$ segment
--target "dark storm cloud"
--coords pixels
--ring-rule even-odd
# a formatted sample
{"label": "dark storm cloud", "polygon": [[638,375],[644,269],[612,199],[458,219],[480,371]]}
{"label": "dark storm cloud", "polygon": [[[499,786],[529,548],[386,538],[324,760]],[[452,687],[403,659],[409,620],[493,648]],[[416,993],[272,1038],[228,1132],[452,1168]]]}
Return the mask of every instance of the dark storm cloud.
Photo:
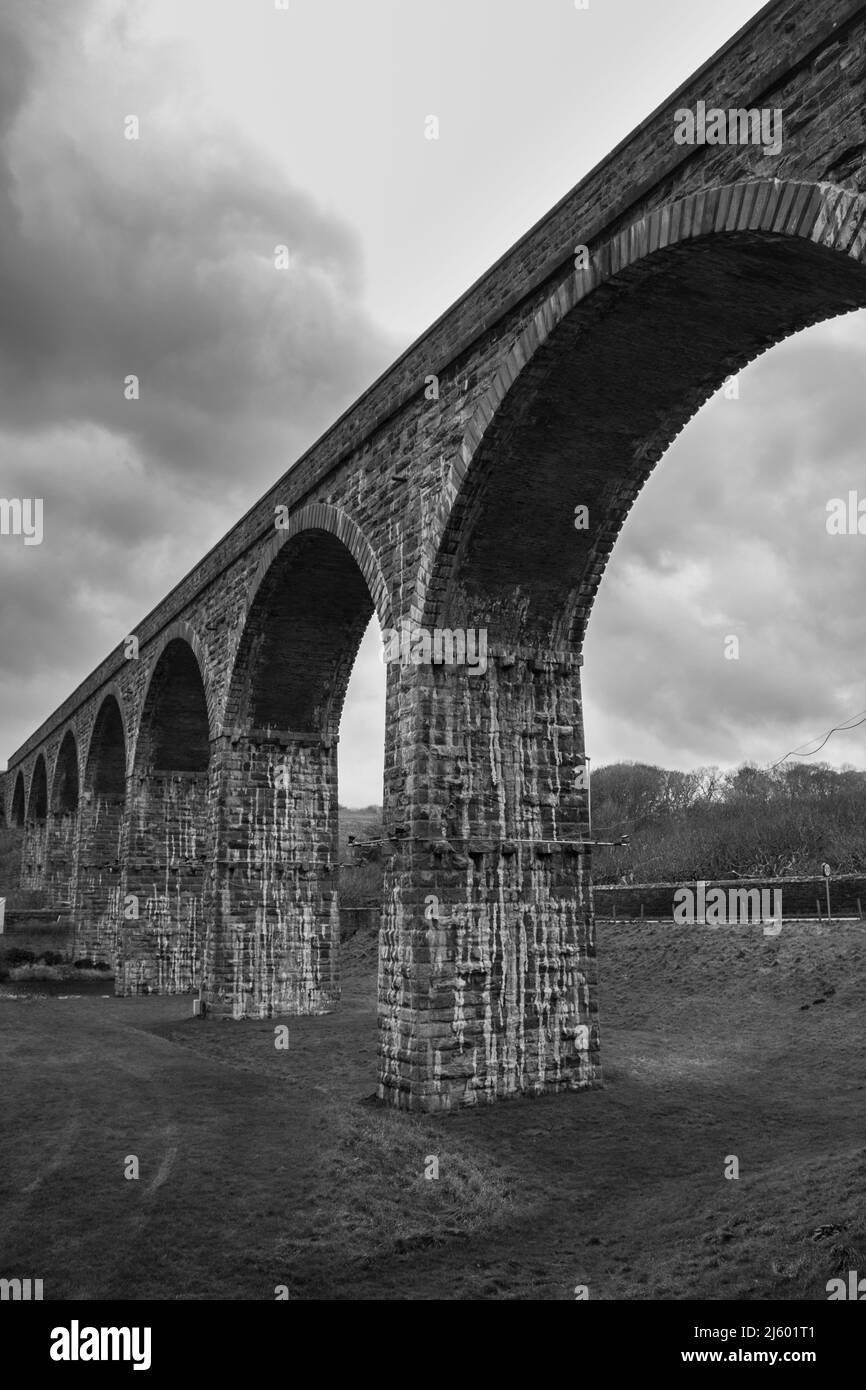
{"label": "dark storm cloud", "polygon": [[[130,437],[150,460],[165,470],[231,474],[241,449],[276,447],[276,431],[290,425],[292,444],[320,425],[323,412],[366,384],[372,365],[385,359],[385,346],[358,309],[359,250],[350,232],[322,213],[234,135],[218,128],[184,96],[189,74],[162,55],[154,74],[141,76],[142,52],[122,45],[86,58],[78,27],[37,55],[30,50],[45,28],[26,23],[11,34],[10,52],[25,54],[4,95],[3,196],[16,209],[0,245],[0,379],[6,428],[39,429],[50,423],[83,418]],[[124,400],[123,379],[134,372],[141,380],[141,400]],[[140,119],[140,139],[125,140],[123,121],[129,113]],[[276,245],[289,247],[290,269],[274,268]],[[27,8],[18,8],[5,21],[26,20]],[[134,82],[124,82],[125,64],[138,72]],[[180,93],[167,103],[166,90]]]}
{"label": "dark storm cloud", "polygon": [[[44,498],[45,540],[27,549],[19,538],[0,539],[0,736],[9,753],[396,354],[360,308],[362,266],[357,239],[204,107],[182,51],[141,40],[136,7],[68,0],[61,6],[21,0],[0,12],[0,496]],[[141,121],[138,141],[124,139],[124,119],[132,113]],[[124,378],[140,379],[140,400],[124,399]],[[274,267],[277,245],[289,247],[289,270]]]}

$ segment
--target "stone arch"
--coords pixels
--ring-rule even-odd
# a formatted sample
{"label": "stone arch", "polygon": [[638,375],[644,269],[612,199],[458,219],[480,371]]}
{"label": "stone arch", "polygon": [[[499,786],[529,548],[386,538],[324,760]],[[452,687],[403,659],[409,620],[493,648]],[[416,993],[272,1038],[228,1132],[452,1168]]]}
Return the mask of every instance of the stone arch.
{"label": "stone arch", "polygon": [[78,810],[80,780],[78,746],[74,731],[70,727],[64,734],[57,754],[52,781],[51,802],[51,811],[54,816],[74,814]]}
{"label": "stone arch", "polygon": [[[133,771],[144,757],[156,758],[156,766],[174,770],[206,770],[209,755],[209,743],[211,738],[213,701],[207,677],[207,661],[203,647],[193,628],[187,623],[175,622],[166,629],[153,656],[130,749],[130,767]],[[158,712],[164,716],[163,747],[142,748],[143,735],[152,742],[158,733],[153,722]],[[178,745],[172,750],[165,743],[169,720],[176,733]],[[194,767],[184,767],[185,762],[195,763]]]}
{"label": "stone arch", "polygon": [[[591,249],[590,270],[567,268],[502,359],[465,430],[429,543],[420,558],[412,615],[428,628],[484,629],[490,661],[482,675],[460,669],[413,673],[402,705],[412,713],[410,807],[416,835],[428,834],[439,855],[420,847],[390,895],[402,904],[432,894],[444,918],[469,923],[462,970],[418,928],[415,937],[431,970],[425,996],[464,1041],[444,1059],[421,1104],[528,1090],[597,1084],[599,1049],[585,745],[579,668],[583,635],[605,564],[629,509],[656,462],[691,416],[730,374],[791,333],[835,314],[866,305],[866,198],[834,187],[762,180],[699,192],[655,210]],[[416,1040],[396,1011],[383,1031],[380,1095],[410,1095],[414,1084],[404,1059],[422,1056],[429,1039]],[[400,955],[379,997],[399,997],[404,968]],[[471,964],[502,952],[503,968],[478,979]],[[507,994],[521,976],[531,984],[517,1009]],[[575,526],[578,505],[587,506],[589,526]],[[477,990],[476,1002],[466,1008],[467,989]],[[382,941],[392,931],[383,913]]]}
{"label": "stone arch", "polygon": [[390,593],[377,556],[362,530],[344,511],[324,503],[307,504],[288,517],[284,527],[277,528],[262,548],[259,561],[249,586],[247,597],[247,612],[252,607],[259,588],[270,570],[274,560],[283,546],[305,531],[323,531],[337,538],[351,555],[364,578],[380,623],[384,627],[390,625],[392,609]]}
{"label": "stone arch", "polygon": [[19,768],[15,781],[11,806],[10,823],[13,827],[24,828],[26,812],[25,787],[23,773]]}
{"label": "stone arch", "polygon": [[342,706],[358,648],[374,611],[382,624],[390,618],[390,602],[378,563],[358,527],[336,509],[319,504],[304,508],[267,541],[250,585],[245,618],[229,677],[219,747],[220,804],[224,807],[215,867],[217,916],[208,966],[212,1007],[238,1017],[327,1012],[339,998],[338,834],[337,747]]}
{"label": "stone arch", "polygon": [[[656,463],[687,422],[726,379],[776,343],[812,324],[866,304],[866,196],[830,184],[771,180],[748,181],[697,192],[655,209],[591,250],[590,269],[574,271],[545,301],[503,360],[467,424],[422,561],[413,612],[426,622],[492,619],[491,641],[514,647],[524,633],[538,646],[577,651],[607,559],[631,505]],[[577,477],[590,484],[586,498],[562,494],[571,454],[586,441],[587,460]],[[571,503],[591,502],[597,524],[576,544]],[[510,490],[533,489],[532,520]],[[547,582],[533,576],[532,553],[546,555]],[[642,397],[634,384],[638,369],[653,379]],[[711,323],[721,305],[726,326]],[[691,359],[683,343],[699,345]]]}
{"label": "stone arch", "polygon": [[90,733],[84,779],[85,796],[102,792],[112,796],[125,798],[128,739],[120,692],[117,687],[109,686],[104,692]]}
{"label": "stone arch", "polygon": [[126,812],[128,739],[120,691],[113,683],[104,689],[89,736],[80,797],[78,851],[75,896],[76,955],[117,967],[118,932],[123,912],[123,837]]}
{"label": "stone arch", "polygon": [[31,771],[29,793],[27,799],[22,855],[21,883],[24,888],[41,891],[46,887],[48,798],[47,768],[44,753],[40,752],[36,758]]}
{"label": "stone arch", "polygon": [[27,822],[41,824],[47,820],[48,808],[48,789],[46,764],[44,754],[40,753],[36,759],[31,777],[30,791],[27,806]]}
{"label": "stone arch", "polygon": [[80,737],[80,764],[81,768],[80,791],[83,795],[87,788],[88,776],[95,750],[94,737],[100,719],[105,717],[108,702],[113,701],[119,717],[124,747],[125,773],[129,772],[129,757],[131,742],[128,724],[128,715],[125,695],[117,681],[112,680],[98,690],[94,696],[92,708],[97,710],[90,726],[82,729]]}
{"label": "stone arch", "polygon": [[30,837],[26,824],[26,794],[23,768],[19,768],[14,779],[14,785],[9,803],[7,825],[11,835],[11,843],[14,847],[14,867],[11,871],[14,883],[27,886],[28,859],[25,855],[25,848]]}
{"label": "stone arch", "polygon": [[208,794],[211,753],[211,732],[203,650],[190,626],[178,622],[166,630],[153,659],[141,707],[131,756],[130,794],[125,847],[126,871],[124,890],[125,916],[119,943],[117,994],[182,993],[197,987],[201,980],[210,825]]}
{"label": "stone arch", "polygon": [[[362,532],[347,515],[321,503],[302,508],[266,542],[249,587],[241,636],[234,655],[224,704],[223,727],[227,732],[238,721],[321,733],[328,739],[336,738],[345,692],[360,641],[374,611],[382,627],[391,625],[390,595],[377,558]],[[243,690],[246,666],[251,661],[261,669],[285,642],[291,630],[295,652],[306,650],[313,658],[293,679],[285,669],[282,690],[275,682],[268,695],[254,687]],[[278,617],[272,615],[270,634],[257,626],[264,613],[275,614],[282,588],[282,609]],[[287,726],[285,718],[296,719]]]}
{"label": "stone arch", "polygon": [[198,670],[198,675],[204,694],[209,739],[214,731],[216,702],[212,687],[206,650],[195,628],[186,621],[178,620],[168,625],[163,631],[149,658],[150,662],[146,685],[139,704],[139,714],[135,727],[130,736],[129,763],[130,772],[135,766],[139,758],[139,742],[145,713],[152,698],[152,687],[158,671],[165,668],[160,667],[167,649],[175,643],[184,644],[189,650]]}
{"label": "stone arch", "polygon": [[46,885],[52,897],[63,902],[70,902],[74,899],[75,864],[80,786],[79,751],[75,733],[71,727],[66,729],[56,756],[51,786],[50,807],[46,861]]}

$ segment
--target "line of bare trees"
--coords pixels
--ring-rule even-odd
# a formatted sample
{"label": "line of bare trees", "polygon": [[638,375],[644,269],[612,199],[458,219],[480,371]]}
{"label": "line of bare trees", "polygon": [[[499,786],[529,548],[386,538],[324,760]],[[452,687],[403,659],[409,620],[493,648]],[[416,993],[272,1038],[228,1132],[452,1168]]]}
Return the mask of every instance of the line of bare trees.
{"label": "line of bare trees", "polygon": [[847,766],[837,770],[824,763],[785,763],[770,771],[747,763],[727,772],[711,766],[683,772],[640,763],[622,762],[599,768],[592,777],[593,837],[631,836],[630,847],[595,851],[594,876],[597,882],[665,882],[738,877],[767,877],[817,873],[825,860],[836,873],[866,871],[866,773]]}

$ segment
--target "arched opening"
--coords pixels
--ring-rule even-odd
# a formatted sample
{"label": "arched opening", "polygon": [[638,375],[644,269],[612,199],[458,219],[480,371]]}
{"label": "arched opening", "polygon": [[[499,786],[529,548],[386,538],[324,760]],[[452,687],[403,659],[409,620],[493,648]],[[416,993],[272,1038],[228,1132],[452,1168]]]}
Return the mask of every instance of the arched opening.
{"label": "arched opening", "polygon": [[197,658],[189,643],[181,637],[168,641],[160,656],[151,678],[142,714],[136,747],[136,771],[199,773],[207,771],[210,755],[210,736],[206,694]]}
{"label": "arched opening", "polygon": [[428,614],[468,625],[485,623],[490,641],[579,647],[607,556],[634,500],[661,455],[692,415],[732,374],[775,343],[806,326],[866,304],[866,270],[853,258],[800,238],[763,232],[699,237],[640,260],[597,287],[558,323],[509,391],[472,459],[464,487],[451,513],[427,599]]}
{"label": "arched opening", "polygon": [[79,794],[79,775],[77,747],[73,731],[67,730],[60,747],[56,764],[52,792],[52,813],[56,816],[72,816],[78,810]]}
{"label": "arched opening", "polygon": [[78,749],[73,731],[69,728],[62,739],[55,766],[51,795],[51,820],[49,830],[49,862],[50,882],[48,886],[51,897],[60,903],[71,903],[74,895],[74,862],[79,800],[79,778]]}
{"label": "arched opening", "polygon": [[341,714],[351,670],[375,606],[363,574],[348,548],[327,529],[311,529],[288,537],[271,560],[253,597],[235,662],[225,716],[221,771],[226,865],[219,865],[217,900],[224,908],[215,939],[215,1006],[254,1016],[326,1011],[339,999],[338,815],[337,752]]}
{"label": "arched opening", "polygon": [[199,987],[201,979],[208,849],[208,773],[210,757],[210,733],[206,693],[196,654],[186,639],[177,636],[167,642],[154,667],[146,695],[136,743],[132,783],[134,799],[130,807],[128,865],[117,993],[183,993]]}
{"label": "arched opening", "polygon": [[225,720],[227,726],[238,724],[258,729],[289,730],[330,739],[337,736],[345,691],[358,647],[373,612],[373,602],[360,569],[344,545],[328,531],[309,530],[287,540],[274,558],[255,595],[235,664]]}
{"label": "arched opening", "polygon": [[384,780],[386,684],[387,668],[383,662],[382,629],[374,615],[363,636],[351,674],[344,703],[338,752],[339,799],[339,856],[340,968],[343,991],[376,1007],[378,948],[387,848],[383,842],[384,826],[383,786]]}
{"label": "arched opening", "polygon": [[122,889],[123,827],[126,805],[126,739],[122,714],[116,696],[108,693],[100,706],[90,738],[84,776],[80,810],[79,856],[75,904],[76,956],[115,967],[119,925],[123,915]]}
{"label": "arched opening", "polygon": [[[602,849],[594,857],[595,907],[600,922],[612,914],[671,918],[673,886],[688,882],[766,884],[783,877],[786,915],[815,916],[823,860],[831,861],[833,878],[862,871],[863,726],[847,717],[862,706],[863,651],[857,640],[866,555],[849,521],[849,491],[860,483],[858,452],[866,420],[861,387],[866,357],[866,310],[813,325],[763,354],[706,403],[663,455],[618,539],[586,629],[584,693],[587,727],[594,731],[593,822],[599,839],[629,833],[628,848]],[[833,911],[860,913],[853,882],[840,882]],[[846,515],[841,533],[827,519],[833,497],[844,500]],[[836,729],[821,749],[813,733]]]}
{"label": "arched opening", "polygon": [[22,883],[23,852],[26,805],[24,778],[20,769],[15,776],[7,823],[0,839],[0,895],[13,901]]}
{"label": "arched opening", "polygon": [[[414,764],[428,779],[416,795],[416,816],[462,847],[466,878],[455,885],[434,869],[430,891],[462,927],[457,932],[457,967],[433,960],[430,996],[463,1040],[439,1075],[450,1095],[594,1084],[599,1072],[594,947],[589,890],[590,854],[579,844],[589,830],[580,670],[585,629],[607,558],[630,507],[659,457],[697,409],[734,373],[774,343],[811,324],[866,304],[866,272],[856,259],[808,238],[760,230],[714,232],[709,230],[646,255],[653,235],[623,233],[619,246],[645,245],[640,259],[598,250],[593,284],[585,294],[565,285],[538,313],[534,335],[507,366],[495,405],[489,397],[463,438],[463,483],[442,528],[423,611],[426,626],[486,630],[490,658],[487,675],[429,684],[418,709],[430,743]],[[845,219],[826,219],[839,232]]]}
{"label": "arched opening", "polygon": [[44,756],[40,754],[36,761],[32,776],[27,818],[28,822],[36,824],[43,823],[47,817],[47,776]]}
{"label": "arched opening", "polygon": [[22,857],[22,887],[28,890],[42,892],[46,887],[47,847],[47,810],[48,802],[46,766],[44,756],[40,753],[35,762],[31,776],[26,818]]}
{"label": "arched opening", "polygon": [[122,717],[116,697],[108,694],[100,707],[91,736],[85,773],[85,797],[89,802],[95,797],[102,796],[115,799],[126,799],[126,742]]}
{"label": "arched opening", "polygon": [[23,775],[20,770],[16,777],[12,801],[11,818],[11,824],[16,827],[23,828],[25,821],[25,792]]}

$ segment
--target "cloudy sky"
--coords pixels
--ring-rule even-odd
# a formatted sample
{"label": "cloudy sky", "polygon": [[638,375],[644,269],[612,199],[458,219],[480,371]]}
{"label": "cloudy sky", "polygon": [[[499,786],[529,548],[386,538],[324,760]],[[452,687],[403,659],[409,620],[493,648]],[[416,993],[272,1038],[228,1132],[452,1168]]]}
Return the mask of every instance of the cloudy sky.
{"label": "cloudy sky", "polygon": [[[44,544],[0,536],[0,761],[12,751],[392,359],[561,196],[758,9],[753,0],[706,6],[690,0],[594,0],[582,11],[570,0],[290,0],[284,11],[271,0],[3,0],[0,25],[0,496],[45,498]],[[774,759],[866,707],[863,607],[866,538],[827,536],[825,502],[866,484],[866,323],[860,314],[820,326],[772,351],[741,375],[739,400],[713,400],[672,447],[635,507],[609,567],[590,627],[584,678],[588,751],[596,764],[627,757],[678,766]],[[341,800],[352,806],[380,800],[384,675],[371,631],[354,672],[341,738]],[[832,740],[822,756],[865,766],[866,726]],[[121,381],[134,371],[148,387],[139,403],[124,401]],[[274,244],[291,247],[291,273],[273,273]],[[724,659],[725,636],[739,636],[740,661]],[[440,117],[440,140],[424,140],[427,114]],[[123,139],[127,115],[139,116],[140,140]]]}

